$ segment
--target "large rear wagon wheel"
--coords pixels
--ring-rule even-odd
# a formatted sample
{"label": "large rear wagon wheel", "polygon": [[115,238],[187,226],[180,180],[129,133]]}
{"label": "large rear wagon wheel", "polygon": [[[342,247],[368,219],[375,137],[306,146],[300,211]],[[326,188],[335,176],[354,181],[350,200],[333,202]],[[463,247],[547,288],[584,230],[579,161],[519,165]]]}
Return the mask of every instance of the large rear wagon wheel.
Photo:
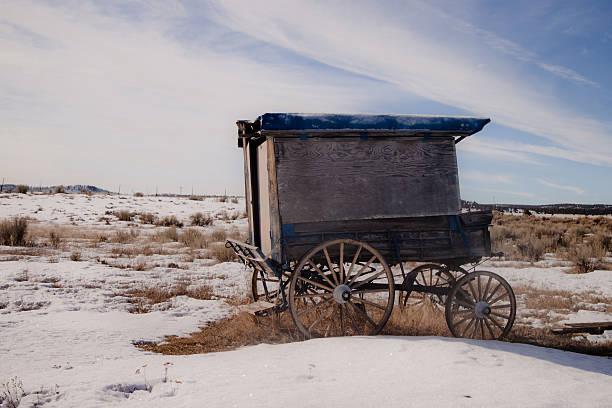
{"label": "large rear wagon wheel", "polygon": [[348,239],[338,239],[325,242],[308,252],[300,262],[293,274],[289,291],[289,306],[292,317],[297,327],[306,338],[357,335],[376,335],[382,330],[392,312],[394,297],[394,280],[391,270],[379,252],[366,243]]}
{"label": "large rear wagon wheel", "polygon": [[465,276],[457,281],[456,285],[451,291],[446,302],[445,313],[448,327],[454,336],[468,338],[488,340],[500,339],[509,333],[514,323],[516,312],[516,301],[514,293],[507,281],[497,274],[486,271],[476,271]]}

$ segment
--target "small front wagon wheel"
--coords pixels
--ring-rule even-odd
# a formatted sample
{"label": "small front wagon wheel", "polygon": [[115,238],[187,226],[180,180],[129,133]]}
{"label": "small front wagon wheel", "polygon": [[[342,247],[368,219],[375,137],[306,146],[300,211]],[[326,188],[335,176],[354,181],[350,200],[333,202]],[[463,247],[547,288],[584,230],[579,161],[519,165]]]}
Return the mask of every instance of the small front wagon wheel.
{"label": "small front wagon wheel", "polygon": [[456,337],[490,340],[502,338],[510,332],[514,322],[516,311],[516,300],[512,289],[505,279],[494,273],[486,271],[477,271],[469,274],[459,279],[447,298],[445,309],[446,321],[451,333]]}
{"label": "small front wagon wheel", "polygon": [[366,243],[347,239],[337,239],[325,242],[308,252],[300,262],[293,274],[289,291],[289,306],[292,317],[297,327],[306,338],[357,335],[376,335],[382,330],[392,311],[394,299],[394,280],[391,270],[379,252]]}

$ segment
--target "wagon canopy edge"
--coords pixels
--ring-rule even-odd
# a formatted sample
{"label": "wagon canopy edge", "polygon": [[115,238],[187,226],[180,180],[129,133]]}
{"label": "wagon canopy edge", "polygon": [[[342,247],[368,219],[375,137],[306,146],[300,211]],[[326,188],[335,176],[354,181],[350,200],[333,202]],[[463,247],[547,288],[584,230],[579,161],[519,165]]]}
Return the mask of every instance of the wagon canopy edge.
{"label": "wagon canopy edge", "polygon": [[265,113],[252,122],[244,120],[238,121],[239,137],[248,137],[263,133],[297,137],[303,133],[316,134],[330,133],[339,134],[366,133],[372,136],[384,136],[388,135],[401,136],[420,136],[441,137],[456,136],[461,139],[479,132],[490,120],[489,118],[466,116],[450,116],[405,114],[399,115],[365,114],[324,114],[302,113]]}

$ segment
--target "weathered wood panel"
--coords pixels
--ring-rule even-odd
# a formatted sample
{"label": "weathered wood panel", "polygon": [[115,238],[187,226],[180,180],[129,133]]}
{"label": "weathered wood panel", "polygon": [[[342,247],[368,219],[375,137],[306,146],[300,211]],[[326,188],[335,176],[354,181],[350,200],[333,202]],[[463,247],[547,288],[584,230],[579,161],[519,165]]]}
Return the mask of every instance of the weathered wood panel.
{"label": "weathered wood panel", "polygon": [[464,258],[490,256],[491,250],[488,228],[493,214],[489,211],[460,214],[462,227],[469,244],[469,250],[459,229],[452,231],[449,216],[441,216],[341,221],[292,224],[291,233],[285,235],[287,245],[287,253],[290,259],[299,259],[309,249],[326,240],[337,238],[350,238],[367,242],[380,251],[388,262],[394,262],[397,256],[393,242],[398,241],[401,257],[405,261],[413,260],[436,261]]}
{"label": "weathered wood panel", "polygon": [[[469,244],[469,251],[460,232],[441,232],[438,237],[429,236],[413,237],[402,235],[399,244],[401,261],[437,261],[461,258],[474,258],[486,256],[490,256],[490,245],[489,234],[486,228],[481,229],[464,231]],[[321,235],[295,236],[290,239],[288,244],[287,253],[289,259],[298,260],[309,250],[321,243],[332,238],[349,238],[367,242],[380,252],[387,262],[391,264],[396,263],[397,254],[393,244],[393,238],[383,233],[346,233],[346,235]],[[347,252],[346,257],[353,255]]]}
{"label": "weathered wood panel", "polygon": [[268,169],[268,142],[265,142],[257,147],[258,176],[259,202],[260,239],[261,249],[264,254],[269,254],[271,249],[270,222],[269,180]]}
{"label": "weathered wood panel", "polygon": [[269,202],[269,207],[270,227],[269,232],[271,249],[269,254],[271,258],[278,262],[282,262],[281,255],[281,239],[282,239],[280,214],[279,209],[276,162],[274,148],[274,139],[269,137],[266,143],[268,164],[268,180]]}
{"label": "weathered wood panel", "polygon": [[[250,156],[248,147],[243,149],[244,165],[245,189],[245,199],[246,211],[248,220],[249,228],[249,242],[254,243],[255,241],[254,230],[255,232],[254,217],[253,205],[252,184],[252,175],[250,169]],[[247,144],[248,142],[244,140],[241,139],[243,144]]]}
{"label": "weathered wood panel", "polygon": [[280,212],[283,224],[310,222],[424,216],[456,214],[460,212],[460,205],[457,168],[453,138],[390,140],[353,139],[349,140],[327,139],[307,140],[276,138],[274,143]]}

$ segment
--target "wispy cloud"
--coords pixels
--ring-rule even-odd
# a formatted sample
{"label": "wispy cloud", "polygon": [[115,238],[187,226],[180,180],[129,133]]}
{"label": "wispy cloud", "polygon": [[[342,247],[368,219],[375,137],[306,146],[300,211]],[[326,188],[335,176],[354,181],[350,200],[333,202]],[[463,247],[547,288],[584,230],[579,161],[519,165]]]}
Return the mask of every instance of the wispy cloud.
{"label": "wispy cloud", "polygon": [[539,178],[538,177],[537,181],[542,184],[552,188],[569,191],[574,193],[580,195],[584,194],[585,191],[581,188],[575,186],[563,185],[555,184]]}
{"label": "wispy cloud", "polygon": [[510,175],[504,174],[486,173],[474,170],[470,170],[466,171],[459,171],[460,178],[480,182],[486,182],[508,184],[515,184],[515,182]]}
{"label": "wispy cloud", "polygon": [[[65,4],[24,1],[20,2],[4,2],[0,5],[3,24],[0,30],[0,135],[4,150],[14,152],[2,159],[3,172],[17,182],[38,183],[42,176],[42,183],[95,183],[116,188],[117,181],[151,192],[157,182],[161,191],[178,191],[178,184],[206,187],[208,191],[241,192],[243,187],[239,153],[234,140],[236,119],[253,119],[264,110],[292,111],[351,110],[362,100],[349,87],[335,86],[332,80],[324,75],[313,78],[299,68],[265,64],[234,53],[220,53],[210,47],[188,48],[168,34],[185,15],[180,3],[162,2],[80,2]],[[40,47],[51,43],[54,47]]]}
{"label": "wispy cloud", "polygon": [[[591,118],[570,109],[563,101],[552,96],[547,88],[536,81],[529,81],[515,74],[513,70],[480,70],[474,60],[489,66],[486,55],[466,54],[461,40],[444,42],[436,41],[411,26],[409,18],[415,19],[415,15],[388,16],[370,3],[353,4],[332,2],[306,3],[288,0],[268,2],[264,4],[225,0],[217,3],[219,22],[259,39],[286,48],[324,63],[349,71],[386,81],[423,97],[479,114],[489,115],[498,123],[549,139],[557,147],[550,149],[531,149],[533,153],[569,157],[577,161],[612,166],[612,124]],[[569,69],[542,61],[516,44],[476,28],[470,28],[489,45],[517,58],[538,64],[543,69],[579,82],[592,82]],[[414,13],[423,25],[433,17],[425,13]],[[512,153],[530,148],[524,146],[513,150],[488,147],[502,155],[501,150]],[[432,20],[432,26],[440,27],[439,21]]]}
{"label": "wispy cloud", "polygon": [[468,33],[479,38],[491,48],[513,57],[522,62],[530,63],[561,78],[569,80],[577,83],[597,87],[601,85],[583,76],[570,68],[549,63],[542,61],[538,55],[528,50],[516,43],[507,39],[500,37],[494,33],[480,28],[466,22],[456,19],[440,10],[431,9],[444,16],[444,18],[453,21],[455,28],[463,32]]}

